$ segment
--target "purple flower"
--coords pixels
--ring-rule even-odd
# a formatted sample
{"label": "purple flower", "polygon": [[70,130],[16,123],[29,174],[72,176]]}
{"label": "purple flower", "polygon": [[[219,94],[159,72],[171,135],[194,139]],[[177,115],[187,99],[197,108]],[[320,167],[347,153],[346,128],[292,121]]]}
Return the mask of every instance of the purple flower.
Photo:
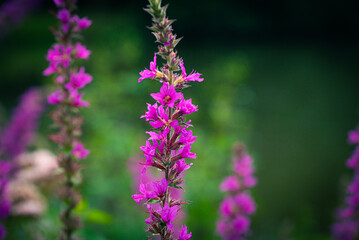
{"label": "purple flower", "polygon": [[220,206],[220,213],[221,217],[217,222],[217,233],[224,239],[229,239],[242,240],[249,230],[250,222],[249,215],[253,215],[256,210],[256,205],[249,192],[249,188],[253,187],[256,183],[256,178],[252,175],[254,172],[253,161],[251,157],[247,154],[243,145],[239,143],[235,145],[233,161],[233,168],[235,175],[232,175],[225,178],[220,187],[221,191],[228,191],[228,196],[225,197]]}
{"label": "purple flower", "polygon": [[83,67],[81,67],[79,71],[76,73],[71,75],[69,83],[65,85],[65,88],[71,91],[72,90],[78,89],[82,88],[92,81],[92,76],[89,74],[85,73],[85,68]]}
{"label": "purple flower", "polygon": [[93,22],[86,17],[83,18],[79,19],[77,22],[77,26],[79,30],[82,30],[88,28],[92,23]]}
{"label": "purple flower", "polygon": [[181,95],[180,93],[177,93],[173,85],[169,86],[168,83],[164,83],[160,90],[160,92],[155,94],[151,94],[152,97],[162,105],[164,106],[168,106],[172,108],[174,107],[174,103],[179,99],[180,99]]}
{"label": "purple flower", "polygon": [[198,111],[198,106],[192,104],[192,99],[185,100],[183,99],[178,105],[179,111],[183,114],[190,114],[194,112]]}
{"label": "purple flower", "polygon": [[186,72],[183,61],[180,63],[181,71],[182,69],[182,74],[180,78],[176,80],[178,81],[178,80],[186,82],[187,81],[196,81],[201,82],[205,79],[201,78],[200,79],[201,74],[195,72],[191,72],[188,76],[186,73]]}
{"label": "purple flower", "polygon": [[224,192],[227,191],[238,191],[240,188],[240,184],[236,176],[228,176],[222,183],[220,187],[220,190]]}
{"label": "purple flower", "polygon": [[336,222],[332,226],[332,234],[334,240],[349,240],[356,239],[359,233],[359,151],[358,130],[354,130],[349,132],[348,136],[348,140],[350,144],[357,144],[356,148],[354,152],[347,162],[347,167],[354,169],[354,174],[352,182],[348,185],[347,190],[347,195],[345,198],[345,204],[336,211]]}
{"label": "purple flower", "polygon": [[63,9],[59,11],[57,15],[57,17],[62,23],[63,24],[68,24],[68,23],[70,20],[70,13],[67,9]]}
{"label": "purple flower", "polygon": [[248,218],[241,215],[237,215],[234,220],[233,223],[233,228],[238,234],[242,234],[246,233],[249,229],[250,221]]}
{"label": "purple flower", "polygon": [[220,206],[220,213],[222,216],[229,217],[234,214],[235,208],[234,202],[232,198],[227,198],[223,200]]}
{"label": "purple flower", "polygon": [[80,43],[76,43],[74,50],[74,54],[75,58],[82,59],[88,59],[88,58],[91,53],[92,52],[85,47],[85,46]]}
{"label": "purple flower", "polygon": [[38,125],[38,121],[41,114],[43,110],[43,99],[41,91],[38,89],[34,88],[27,91],[21,96],[20,103],[15,110],[9,123],[3,131],[1,135],[0,142],[0,152],[6,156],[8,160],[12,160],[18,155],[24,152],[28,146],[34,140]]}
{"label": "purple flower", "polygon": [[172,127],[178,126],[178,121],[176,120],[172,120],[168,115],[168,111],[165,111],[162,105],[158,107],[158,117],[156,121],[154,121],[150,122],[150,125],[155,128],[170,127],[174,128]]}
{"label": "purple flower", "polygon": [[49,95],[47,99],[48,103],[54,105],[54,104],[58,104],[62,102],[65,98],[65,97],[58,88],[57,90]]}
{"label": "purple flower", "polygon": [[80,93],[76,90],[71,90],[70,95],[70,104],[74,107],[88,107],[90,106],[89,102],[83,100],[82,97],[83,93]]}
{"label": "purple flower", "polygon": [[165,194],[167,190],[168,186],[168,182],[167,182],[166,178],[163,178],[160,183],[156,182],[153,182],[152,184],[154,189],[154,193],[157,197],[162,198]]}
{"label": "purple flower", "polygon": [[148,199],[146,200],[154,198],[154,193],[151,191],[149,191],[148,186],[147,184],[140,184],[140,193],[142,194],[135,194],[131,196],[138,205],[140,201],[143,200]]}
{"label": "purple flower", "polygon": [[171,231],[174,231],[173,226],[174,228],[173,222],[176,218],[178,216],[176,216],[178,211],[178,207],[177,205],[170,207],[166,202],[163,208],[162,209],[161,213],[161,217],[163,221]]}
{"label": "purple flower", "polygon": [[147,132],[150,136],[149,140],[158,140],[162,142],[166,141],[166,138],[168,134],[170,131],[170,129],[169,128],[165,128],[163,131],[158,133],[154,132],[151,131]]}
{"label": "purple flower", "polygon": [[180,159],[180,160],[176,162],[176,170],[178,174],[182,173],[182,172],[187,170],[194,164],[192,163],[191,163],[187,165],[184,159]]}
{"label": "purple flower", "polygon": [[187,228],[187,226],[183,225],[182,224],[181,230],[179,232],[179,236],[178,240],[186,240],[191,239],[192,235],[192,233],[188,233]]}
{"label": "purple flower", "polygon": [[62,67],[63,68],[68,68],[71,60],[72,60],[71,55],[73,48],[72,46],[65,47],[64,45],[55,44],[53,49],[49,49],[46,59],[48,60],[50,64],[48,68],[44,70],[43,74],[46,76],[56,73],[60,72]]}
{"label": "purple flower", "polygon": [[355,129],[357,130],[353,130],[348,133],[348,140],[350,144],[358,144],[359,142],[359,129]]}
{"label": "purple flower", "polygon": [[156,60],[157,56],[155,53],[154,58],[152,62],[150,62],[150,70],[146,69],[141,72],[140,73],[141,77],[138,80],[138,82],[140,82],[145,79],[148,78],[154,78],[158,75],[156,67]]}
{"label": "purple flower", "polygon": [[156,103],[153,105],[147,103],[147,105],[148,111],[144,114],[146,115],[142,115],[141,118],[145,118],[147,122],[151,120],[155,121],[159,119],[157,111],[158,107],[157,103]]}
{"label": "purple flower", "polygon": [[237,206],[241,209],[243,213],[249,215],[253,214],[256,210],[256,207],[253,199],[246,193],[239,193],[241,194],[237,194],[234,198],[234,200]]}
{"label": "purple flower", "polygon": [[78,159],[86,159],[90,152],[89,150],[84,148],[84,145],[80,142],[76,142],[74,146],[74,147],[71,152],[73,156],[74,156]]}

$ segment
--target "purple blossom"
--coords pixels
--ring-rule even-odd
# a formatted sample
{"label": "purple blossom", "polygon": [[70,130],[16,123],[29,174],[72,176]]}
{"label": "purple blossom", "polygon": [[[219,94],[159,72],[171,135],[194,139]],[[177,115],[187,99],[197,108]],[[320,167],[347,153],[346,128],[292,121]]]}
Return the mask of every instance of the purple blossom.
{"label": "purple blossom", "polygon": [[166,179],[167,178],[164,178],[160,181],[162,182],[153,182],[152,184],[154,189],[154,193],[156,197],[161,198],[165,195],[166,192],[168,187],[168,183]]}
{"label": "purple blossom", "polygon": [[92,76],[89,74],[85,73],[85,68],[83,67],[81,67],[79,71],[76,73],[71,75],[70,80],[70,82],[65,85],[65,88],[71,91],[72,90],[74,90],[82,88],[88,84],[92,81]]}
{"label": "purple blossom", "polygon": [[241,234],[245,234],[249,229],[250,222],[249,218],[246,217],[242,215],[237,215],[234,220],[233,223],[233,229],[237,232],[235,233]]}
{"label": "purple blossom", "polygon": [[61,68],[68,68],[72,59],[71,55],[73,48],[74,47],[70,46],[65,47],[64,45],[60,44],[55,44],[53,48],[54,49],[49,49],[46,59],[50,63],[48,68],[44,70],[43,75],[47,76],[52,74],[61,72]]}
{"label": "purple blossom", "polygon": [[150,62],[150,70],[146,69],[141,72],[140,73],[141,77],[138,80],[138,82],[140,82],[145,79],[148,78],[155,78],[157,76],[156,61],[157,56],[155,53],[154,58],[152,62]]}
{"label": "purple blossom", "polygon": [[89,102],[86,101],[82,99],[83,93],[80,93],[76,90],[71,90],[70,93],[69,98],[69,102],[71,106],[76,107],[88,107],[90,106]]}
{"label": "purple blossom", "polygon": [[136,194],[132,195],[132,197],[137,204],[140,204],[140,200],[141,201],[146,199],[147,200],[151,199],[155,197],[154,192],[149,190],[148,188],[148,184],[140,184],[140,193],[142,194]]}
{"label": "purple blossom", "polygon": [[157,111],[158,111],[158,106],[156,102],[154,105],[152,105],[147,103],[147,105],[148,111],[144,114],[146,115],[142,115],[141,118],[145,118],[146,121],[150,121],[151,120],[155,121],[159,119]]}
{"label": "purple blossom", "polygon": [[229,193],[222,202],[220,206],[220,218],[217,222],[217,232],[223,239],[238,240],[242,240],[249,233],[250,221],[249,216],[255,213],[256,209],[256,206],[254,201],[250,195],[249,188],[253,187],[256,183],[256,178],[252,175],[254,172],[253,161],[251,157],[247,154],[243,145],[239,143],[235,145],[233,161],[233,168],[235,175],[229,176],[225,178],[220,187],[221,190]]}
{"label": "purple blossom", "polygon": [[169,86],[168,83],[163,83],[163,85],[160,90],[160,92],[155,94],[151,94],[151,96],[163,106],[168,106],[172,108],[174,107],[174,103],[179,99],[180,99],[181,95],[180,93],[177,93],[173,85]]}
{"label": "purple blossom", "polygon": [[250,215],[254,213],[256,210],[256,206],[252,197],[248,195],[249,194],[244,192],[237,194],[234,198],[234,200],[237,206],[242,210],[244,214]]}
{"label": "purple blossom", "polygon": [[187,240],[191,238],[192,237],[192,233],[188,233],[187,226],[183,225],[182,226],[179,232],[179,236],[178,240]]}
{"label": "purple blossom", "polygon": [[199,77],[202,75],[200,74],[195,72],[191,72],[188,76],[186,73],[186,72],[183,61],[180,63],[181,71],[182,69],[182,74],[180,79],[185,82],[188,81],[196,81],[201,82],[205,79]]}
{"label": "purple blossom", "polygon": [[0,153],[4,154],[7,159],[11,160],[18,155],[24,152],[28,145],[34,140],[38,125],[38,121],[41,114],[43,110],[43,99],[41,91],[38,89],[34,88],[27,91],[21,96],[19,105],[14,111],[11,119],[9,123],[2,132],[0,140]]}
{"label": "purple blossom", "polygon": [[62,90],[56,89],[55,92],[51,93],[48,97],[47,99],[48,103],[53,105],[61,103],[65,98],[64,94],[60,91]]}
{"label": "purple blossom", "polygon": [[192,99],[184,100],[184,99],[178,104],[178,108],[181,114],[186,114],[184,115],[190,114],[194,112],[198,111],[198,106],[192,104]]}
{"label": "purple blossom", "polygon": [[359,131],[357,128],[356,130],[350,131],[348,135],[348,140],[350,144],[357,144],[356,148],[354,152],[347,162],[347,167],[348,167],[354,170],[354,174],[352,182],[348,185],[347,190],[347,195],[345,198],[345,204],[336,211],[336,222],[332,226],[332,234],[334,240],[349,240],[356,239],[357,236],[359,236],[359,140],[358,142]]}
{"label": "purple blossom", "polygon": [[90,54],[91,54],[91,51],[86,48],[85,46],[80,43],[76,43],[74,50],[74,54],[75,58],[82,59],[88,59]]}
{"label": "purple blossom", "polygon": [[79,30],[83,30],[89,27],[92,23],[93,22],[86,17],[83,18],[79,19],[77,22],[77,26]]}
{"label": "purple blossom", "polygon": [[182,173],[182,172],[187,170],[194,164],[192,163],[191,163],[187,165],[184,159],[180,159],[180,160],[176,162],[176,170],[178,174]]}
{"label": "purple blossom", "polygon": [[160,213],[161,215],[162,220],[167,226],[171,231],[174,231],[174,227],[173,222],[176,218],[177,216],[176,217],[178,210],[178,205],[177,205],[170,207],[167,202],[166,202]]}
{"label": "purple blossom", "polygon": [[79,142],[76,142],[74,147],[71,152],[73,156],[74,156],[78,159],[83,159],[87,158],[88,154],[89,156],[90,151],[87,149],[85,149],[83,144]]}
{"label": "purple blossom", "polygon": [[240,188],[240,184],[238,179],[237,176],[228,176],[222,183],[220,187],[220,190],[224,192],[227,191],[238,191]]}

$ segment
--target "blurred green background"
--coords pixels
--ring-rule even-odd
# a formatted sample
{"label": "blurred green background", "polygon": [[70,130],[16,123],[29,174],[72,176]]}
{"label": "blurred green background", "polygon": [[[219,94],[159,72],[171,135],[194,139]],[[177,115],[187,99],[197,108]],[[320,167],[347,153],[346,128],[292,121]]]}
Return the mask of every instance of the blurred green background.
{"label": "blurred green background", "polygon": [[[193,131],[198,137],[193,149],[198,156],[186,177],[185,198],[192,203],[184,208],[187,213],[186,222],[193,233],[193,239],[220,239],[214,234],[219,204],[223,197],[218,187],[223,178],[231,172],[231,149],[234,142],[240,140],[246,143],[255,160],[258,186],[252,191],[258,205],[258,212],[253,216],[251,239],[265,240],[278,239],[330,239],[330,225],[333,220],[333,211],[341,202],[344,187],[352,173],[345,169],[345,160],[350,156],[352,149],[347,143],[347,132],[357,125],[359,104],[358,58],[359,22],[353,1],[279,1],[229,1],[182,0],[169,2],[168,17],[178,19],[174,24],[175,34],[185,37],[178,46],[178,53],[184,59],[187,70],[194,69],[203,74],[205,81],[183,91],[186,97],[191,97],[200,110],[192,115]],[[94,76],[94,80],[85,90],[85,98],[91,102],[91,108],[82,110],[85,119],[83,140],[92,153],[84,163],[82,193],[85,199],[80,211],[86,223],[80,234],[87,240],[124,239],[145,239],[148,234],[143,231],[145,214],[130,197],[133,192],[131,175],[128,169],[128,158],[141,155],[139,148],[145,143],[149,126],[140,117],[146,109],[146,102],[151,102],[150,93],[158,91],[160,84],[147,79],[138,85],[138,72],[149,66],[156,48],[154,38],[146,27],[151,24],[150,16],[141,9],[147,5],[147,1],[83,1],[79,0],[79,16],[88,16],[94,24],[84,32],[84,42],[93,53],[85,65],[88,72]],[[56,9],[50,1],[46,1],[20,24],[11,28],[0,40],[0,121],[2,125],[9,117],[21,93],[31,86],[51,87],[51,78],[42,77],[41,73],[47,66],[45,56],[54,39],[47,27],[56,25],[56,20],[48,11]],[[61,206],[57,199],[48,195],[50,207],[45,217],[32,225],[49,239],[55,239],[59,225],[57,215]],[[46,137],[50,132],[49,107],[43,117],[35,147],[55,149]],[[26,231],[14,225],[13,239],[26,239]]]}

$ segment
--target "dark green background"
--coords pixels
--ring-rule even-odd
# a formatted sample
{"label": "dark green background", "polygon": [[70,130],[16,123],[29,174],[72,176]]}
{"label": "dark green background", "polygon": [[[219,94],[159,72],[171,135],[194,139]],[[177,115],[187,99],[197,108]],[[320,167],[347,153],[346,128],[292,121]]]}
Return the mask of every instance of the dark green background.
{"label": "dark green background", "polygon": [[[194,69],[203,74],[205,82],[194,83],[192,88],[184,90],[184,95],[198,105],[200,110],[192,115],[193,131],[198,137],[193,149],[198,156],[186,177],[186,199],[192,202],[187,208],[187,223],[195,239],[218,239],[214,233],[218,205],[224,195],[217,190],[221,180],[230,173],[231,147],[236,140],[244,141],[255,160],[259,182],[253,193],[259,208],[253,219],[251,239],[330,239],[330,225],[333,221],[333,211],[342,202],[343,188],[350,178],[351,172],[346,170],[344,162],[351,155],[352,147],[347,146],[347,132],[357,125],[359,104],[358,99],[358,30],[359,23],[353,1],[229,1],[183,1],[171,1],[167,14],[178,21],[174,24],[175,34],[185,37],[178,46],[178,53],[184,59],[187,70]],[[153,35],[145,27],[151,24],[149,15],[143,11],[147,1],[94,1],[79,1],[79,14],[93,19],[93,25],[84,32],[85,43],[92,52],[90,60],[85,63],[87,71],[94,76],[94,80],[85,90],[85,98],[91,102],[91,108],[82,111],[85,117],[84,142],[91,150],[91,156],[83,162],[85,166],[82,192],[89,207],[81,212],[85,220],[85,227],[80,234],[89,240],[116,239],[145,239],[144,215],[130,197],[133,192],[127,161],[130,157],[141,154],[139,147],[147,140],[145,132],[150,127],[139,117],[146,109],[146,102],[151,102],[150,93],[158,91],[160,84],[147,80],[137,84],[138,72],[149,66],[156,48]],[[20,94],[31,86],[42,86],[47,89],[52,89],[50,78],[42,77],[41,72],[48,65],[44,58],[54,39],[47,27],[56,25],[56,20],[47,10],[56,8],[48,1],[26,18],[20,26],[14,26],[0,42],[0,120],[3,124],[10,114]],[[60,206],[56,199],[49,196],[50,208],[44,219],[37,221],[32,229],[40,229],[50,239],[55,238],[59,222],[56,217]],[[42,119],[39,136],[34,147],[55,148],[45,137],[50,133],[48,116],[49,108]],[[17,227],[12,239],[28,239]]]}

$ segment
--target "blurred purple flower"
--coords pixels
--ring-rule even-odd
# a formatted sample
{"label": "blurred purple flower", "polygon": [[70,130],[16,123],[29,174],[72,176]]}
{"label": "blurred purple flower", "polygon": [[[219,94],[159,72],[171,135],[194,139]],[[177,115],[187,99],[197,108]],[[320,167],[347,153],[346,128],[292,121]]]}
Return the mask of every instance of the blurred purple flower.
{"label": "blurred purple flower", "polygon": [[8,159],[10,160],[22,153],[23,153],[28,146],[34,139],[38,125],[38,121],[41,114],[43,110],[43,100],[41,92],[39,89],[33,88],[24,93],[21,98],[19,106],[14,110],[13,115],[7,127],[2,131],[0,139],[0,153],[2,153],[6,161]]}
{"label": "blurred purple flower", "polygon": [[256,179],[252,174],[254,173],[253,160],[247,153],[244,146],[239,143],[235,144],[233,163],[233,168],[235,175],[229,176],[225,178],[220,187],[221,192],[222,191],[228,192],[228,196],[225,197],[220,206],[220,218],[217,222],[217,232],[224,240],[243,240],[246,235],[248,235],[250,224],[249,216],[255,213],[256,207],[254,200],[250,195],[249,188],[254,186],[256,183]]}
{"label": "blurred purple flower", "polygon": [[354,170],[354,174],[352,182],[347,186],[347,195],[345,199],[345,204],[337,210],[335,215],[336,219],[336,223],[332,224],[332,235],[334,240],[353,240],[358,238],[359,234],[359,129],[355,129],[357,130],[350,131],[348,135],[348,140],[350,144],[357,144],[353,154],[347,161],[347,167]]}

